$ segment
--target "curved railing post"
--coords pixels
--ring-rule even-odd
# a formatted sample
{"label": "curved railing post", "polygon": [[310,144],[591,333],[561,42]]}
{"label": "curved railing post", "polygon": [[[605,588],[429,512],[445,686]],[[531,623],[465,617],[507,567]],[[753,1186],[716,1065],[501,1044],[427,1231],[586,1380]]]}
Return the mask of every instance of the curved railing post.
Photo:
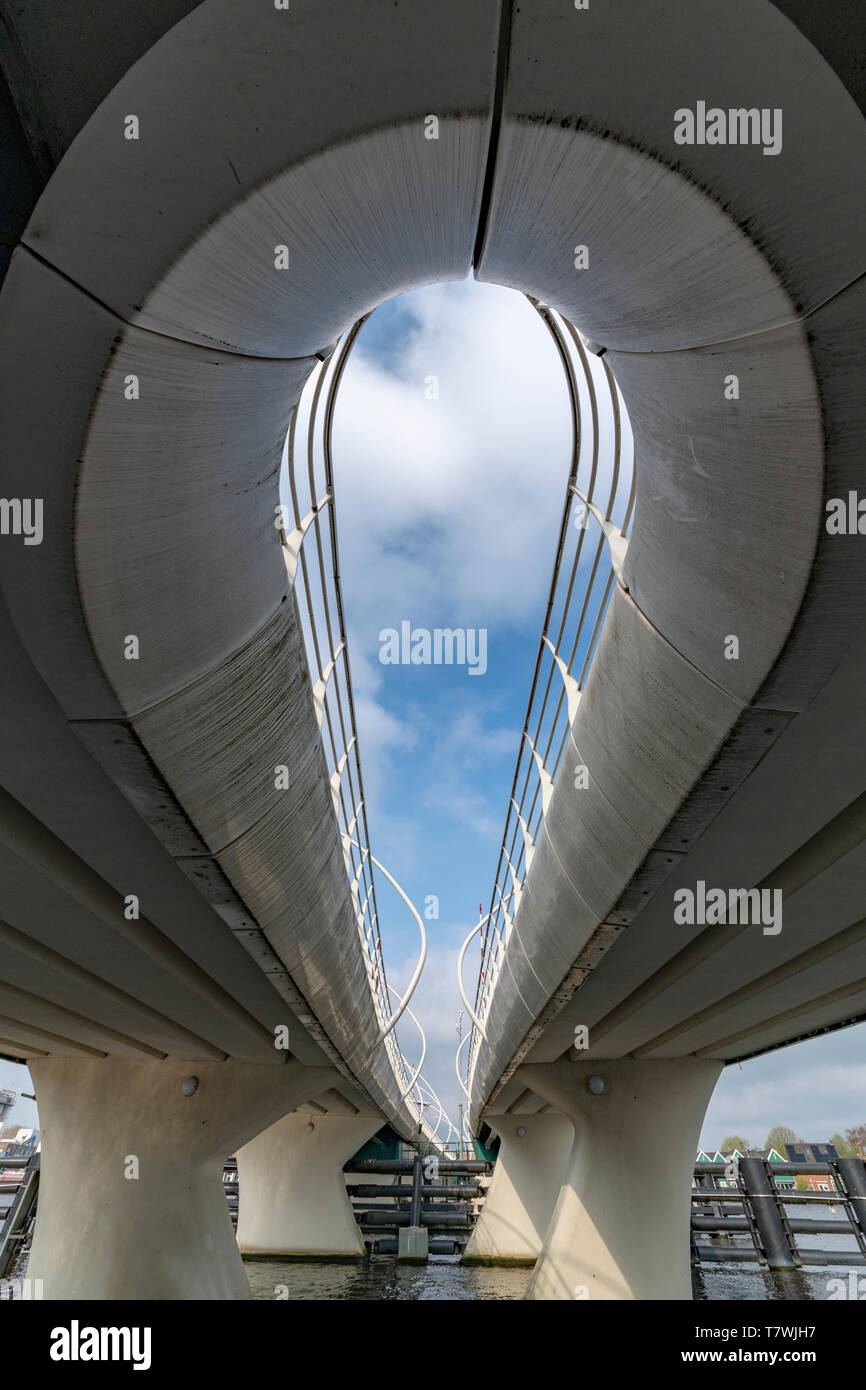
{"label": "curved railing post", "polygon": [[[306,482],[301,482],[298,422],[303,408],[300,403],[291,416],[287,442],[288,480],[295,526],[280,520],[279,530],[289,589],[294,595],[303,627],[315,715],[329,769],[331,798],[342,841],[345,866],[379,1031],[375,1046],[384,1045],[400,1093],[398,1104],[406,1104],[433,1141],[445,1115],[437,1096],[440,1113],[435,1129],[426,1124],[423,1105],[415,1099],[427,1048],[425,1032],[408,1006],[427,960],[427,936],[422,918],[399,884],[370,851],[369,838],[339,567],[333,479],[332,439],[337,393],[350,356],[367,314],[322,359],[303,398],[310,408],[306,434]],[[387,878],[411,912],[420,930],[421,948],[417,965],[402,997],[388,984],[385,975],[373,868]],[[396,1038],[395,1027],[406,1011],[422,1035],[421,1060],[416,1068],[408,1067]],[[316,426],[323,400],[324,491],[316,486]],[[300,495],[308,489],[309,503],[303,516]]]}
{"label": "curved railing post", "polygon": [[480,932],[487,918],[482,918],[469,934],[462,945],[459,955],[457,967],[457,976],[460,995],[465,1008],[471,1021],[482,1037],[486,1038],[483,1025],[470,1004],[466,995],[462,975],[463,961],[468,947],[474,936]]}
{"label": "curved railing post", "polygon": [[[472,1027],[458,1050],[457,1075],[468,1101],[480,1045],[487,1042],[486,1022],[507,949],[513,937],[520,945],[519,924],[521,897],[529,876],[539,836],[552,799],[614,582],[626,589],[623,574],[636,495],[633,451],[623,456],[623,409],[613,373],[601,354],[589,359],[586,343],[572,325],[540,301],[527,296],[551,334],[564,371],[572,422],[572,454],[551,581],[521,736],[488,913],[464,942],[458,962],[458,987]],[[486,921],[492,925],[482,936],[482,953],[473,1008],[467,998],[462,975],[466,947]],[[459,1056],[468,1043],[469,1091],[460,1076]],[[584,439],[582,397],[589,405],[588,434]],[[603,431],[600,422],[606,393],[609,411]],[[586,518],[592,518],[598,528],[590,539]],[[509,876],[513,892],[505,894]]]}

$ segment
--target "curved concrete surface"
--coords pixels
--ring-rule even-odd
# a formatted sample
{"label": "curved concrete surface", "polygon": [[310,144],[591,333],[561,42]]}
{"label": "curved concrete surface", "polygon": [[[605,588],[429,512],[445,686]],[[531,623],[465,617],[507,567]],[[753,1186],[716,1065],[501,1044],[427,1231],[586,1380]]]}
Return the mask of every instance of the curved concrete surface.
{"label": "curved concrete surface", "polygon": [[45,1298],[234,1299],[251,1297],[235,1241],[221,1179],[226,1156],[238,1138],[250,1137],[308,1096],[311,1085],[321,1091],[340,1076],[333,1070],[320,1068],[316,1077],[296,1063],[280,1069],[275,1085],[274,1069],[236,1062],[196,1066],[197,1089],[189,1096],[180,1089],[190,1073],[189,1065],[170,1059],[158,1065],[117,1059],[83,1061],[52,1057],[29,1062],[39,1097],[43,1155],[38,1218],[29,1264],[30,1277],[43,1279]]}
{"label": "curved concrete surface", "polygon": [[[573,1122],[574,1140],[559,1196],[525,1295],[528,1300],[645,1300],[692,1299],[688,1257],[690,1212],[688,1196],[703,1116],[723,1064],[689,1058],[660,1062],[606,1062],[600,1068],[604,1089],[596,1095],[589,1087],[594,1064],[561,1062],[527,1069],[530,1087]],[[635,1172],[634,1155],[641,1151],[640,1173]]]}
{"label": "curved concrete surface", "polygon": [[[508,1108],[525,1090],[515,1069],[566,1053],[577,1021],[589,1023],[595,1056],[620,1056],[651,1043],[668,1058],[709,1051],[720,1062],[863,1015],[866,989],[839,994],[863,959],[858,941],[805,963],[799,957],[864,915],[851,867],[863,836],[863,756],[839,732],[855,728],[863,665],[860,539],[827,534],[822,503],[858,487],[866,421],[856,375],[862,352],[865,122],[847,90],[819,52],[770,0],[671,0],[647,18],[639,0],[577,12],[548,0],[514,7],[503,61],[499,4],[311,2],[241,15],[231,0],[205,0],[141,55],[79,130],[34,209],[0,296],[8,496],[45,496],[48,544],[0,548],[0,580],[12,623],[16,691],[35,691],[40,717],[23,715],[21,744],[4,754],[3,782],[15,799],[4,840],[21,883],[9,924],[57,956],[0,1025],[19,1055],[85,1045],[103,1053],[144,1041],[144,1021],[118,996],[97,1004],[95,976],[128,986],[135,947],[111,920],[105,896],[163,877],[173,892],[146,892],[150,980],[127,990],[165,1018],[145,1024],[174,1057],[193,1044],[263,1056],[268,1032],[290,1012],[293,1054],[332,1065],[403,1130],[409,1122],[377,1035],[335,834],[324,812],[326,771],[299,660],[298,630],[272,527],[279,451],[288,418],[317,355],[360,313],[411,285],[476,273],[547,300],[607,349],[635,426],[639,500],[629,551],[571,732],[575,754],[590,768],[591,792],[576,806],[566,783],[554,791],[473,1072],[473,1119]],[[786,892],[786,932],[778,939],[676,929],[670,920],[673,879],[750,886],[776,873]],[[784,111],[783,150],[676,144],[674,111],[696,100]],[[58,892],[82,914],[74,944],[58,936],[47,905]],[[38,782],[39,740],[80,783],[58,790]],[[135,841],[130,877],[111,852],[117,816]],[[295,790],[276,800],[263,773],[288,761]],[[785,972],[744,1000],[737,991],[783,964]],[[65,978],[64,1029],[48,980]],[[203,932],[184,925],[193,884]],[[120,642],[138,635],[140,659],[126,661]],[[741,383],[736,405],[723,396],[731,372]],[[589,269],[574,268],[576,245],[588,246]],[[129,113],[141,124],[138,140],[123,139]],[[131,374],[140,378],[137,401],[120,389]],[[0,946],[18,963],[22,945],[13,937]],[[439,140],[424,138],[430,113],[439,119]],[[725,658],[729,634],[739,637],[739,660]],[[816,769],[800,786],[804,754]]]}
{"label": "curved concrete surface", "polygon": [[366,1248],[347,1193],[343,1167],[381,1127],[381,1116],[323,1116],[298,1113],[287,1115],[238,1150],[239,1201],[237,1235],[238,1248],[247,1258],[285,1256],[352,1260],[365,1257]]}
{"label": "curved concrete surface", "polygon": [[[542,4],[515,10],[503,121],[479,276],[541,295],[604,347],[629,409],[637,456],[637,509],[621,586],[617,587],[572,730],[575,760],[589,767],[591,790],[575,792],[567,778],[555,789],[520,906],[474,1073],[473,1114],[494,1094],[494,1113],[514,1099],[516,1086],[495,1094],[521,1057],[543,1060],[567,1050],[576,1022],[593,1024],[589,980],[614,942],[605,984],[612,1003],[623,990],[618,967],[627,935],[642,980],[685,943],[672,921],[672,887],[694,882],[683,855],[793,720],[821,691],[855,636],[862,559],[825,532],[823,501],[855,487],[865,420],[849,394],[863,345],[857,325],[864,263],[858,243],[866,132],[859,110],[833,74],[772,5],[698,6],[668,6],[646,26],[639,5],[624,7],[642,41],[632,47],[599,8],[579,28],[559,6]],[[782,154],[765,158],[759,149],[675,144],[673,112],[687,103],[684,93],[705,94],[712,105],[783,108],[785,133]],[[851,798],[818,773],[821,811],[829,821]],[[767,955],[753,939],[738,942],[741,978],[748,979]],[[751,887],[763,874],[726,865],[706,881]],[[765,872],[801,844],[795,820],[785,849],[766,842]],[[665,998],[669,1023],[689,996],[681,974]],[[638,913],[656,898],[659,910],[649,941]],[[590,247],[589,269],[575,271],[570,248],[579,243]],[[737,404],[725,398],[725,380],[733,372],[741,383]],[[609,1036],[600,1035],[595,1055],[619,1055]],[[725,657],[728,634],[739,638],[739,659]],[[803,977],[800,1005],[814,998],[814,983]],[[826,142],[831,135],[837,162],[827,169]],[[836,1001],[839,1019],[851,1018],[848,999]],[[810,1026],[805,1006],[795,1027]]]}
{"label": "curved concrete surface", "polygon": [[[137,804],[179,863],[266,969],[329,1055],[408,1135],[416,1132],[412,1113],[401,1103],[370,998],[328,793],[325,763],[298,654],[298,628],[273,525],[281,443],[304,380],[348,313],[419,281],[465,275],[471,263],[489,133],[498,12],[487,5],[469,27],[457,6],[358,14],[341,5],[296,7],[289,27],[270,14],[251,26],[232,4],[202,5],[132,70],[80,135],[48,186],[6,284],[7,326],[41,299],[67,394],[64,405],[22,449],[42,456],[51,472],[39,481],[69,517],[62,539],[31,568],[14,617],[36,665],[102,767]],[[235,323],[233,333],[186,331],[176,306],[165,323],[155,311],[118,336],[118,313],[137,317],[100,278],[112,259],[125,292],[132,287],[123,239],[145,251],[144,281],[190,306],[200,325],[206,302]],[[66,254],[53,240],[55,196],[65,205],[72,181],[79,189],[59,220],[65,242],[77,214],[92,220],[96,199],[131,174],[126,194],[115,186],[102,213],[113,221],[112,253],[91,245],[90,266],[59,271]],[[126,140],[110,177],[114,101],[126,112],[148,108],[149,139],[136,150]],[[212,159],[212,124],[195,114],[218,99],[237,147]],[[59,600],[63,651],[30,607],[43,583]],[[165,805],[142,795],[144,769],[170,790],[188,824],[165,826]],[[237,258],[236,235],[244,246],[233,285],[221,274],[223,295],[212,296],[213,255]],[[350,219],[329,245],[322,194],[329,185]],[[416,56],[401,83],[385,84],[394,42]],[[274,266],[274,246],[287,238],[300,257],[282,281]],[[352,86],[360,47],[369,59],[367,113]],[[329,64],[330,101],[322,86],[322,57],[338,27],[340,59]],[[442,129],[437,143],[424,140],[424,120],[435,98]],[[288,763],[291,786],[283,796],[272,785],[276,763]],[[390,242],[382,245],[377,220],[390,204]],[[126,635],[139,638],[140,660],[125,660]],[[235,203],[234,215],[202,237],[208,222]],[[127,401],[123,386],[133,374],[141,385],[139,399]],[[177,466],[180,435],[197,461]],[[187,130],[183,159],[178,163],[177,121]],[[219,340],[231,354],[181,339]],[[154,181],[164,183],[167,198],[153,200]],[[102,382],[95,410],[90,399],[93,380]],[[251,103],[244,66],[259,93]],[[308,220],[284,226],[289,210]],[[289,64],[304,80],[285,82]]]}
{"label": "curved concrete surface", "polygon": [[462,1263],[532,1265],[541,1251],[546,1233],[567,1169],[574,1136],[573,1125],[566,1115],[559,1113],[497,1116],[495,1124],[500,1143],[493,1175],[477,1222],[464,1249]]}

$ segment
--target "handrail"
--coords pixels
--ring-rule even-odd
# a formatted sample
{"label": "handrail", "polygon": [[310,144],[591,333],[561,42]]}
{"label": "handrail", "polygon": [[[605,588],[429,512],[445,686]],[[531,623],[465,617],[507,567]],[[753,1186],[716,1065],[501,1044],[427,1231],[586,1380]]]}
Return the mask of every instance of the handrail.
{"label": "handrail", "polygon": [[[409,1006],[427,957],[427,938],[424,923],[403,889],[371,852],[339,566],[332,447],[333,424],[338,391],[351,352],[368,315],[364,315],[321,361],[291,418],[287,440],[287,468],[291,507],[280,506],[279,532],[289,585],[303,633],[316,717],[328,766],[331,798],[341,840],[371,996],[379,1028],[375,1046],[383,1044],[397,1083],[400,1104],[406,1104],[426,1135],[434,1135],[416,1096],[426,1055],[426,1035]],[[408,906],[420,929],[421,949],[417,965],[402,998],[386,980],[381,941],[374,869],[383,874]],[[422,1035],[422,1057],[417,1067],[408,1066],[396,1037],[396,1026],[406,1011]],[[324,487],[318,477],[317,456],[324,459]],[[317,449],[316,436],[320,425],[323,435]],[[306,426],[299,424],[307,411]]]}
{"label": "handrail", "polygon": [[[439,1112],[436,1124],[431,1131],[428,1137],[431,1142],[435,1142],[439,1127],[443,1119],[448,1119],[441,1101],[434,1088],[422,1077],[419,1084],[419,1094],[422,1098],[421,1103],[422,1107],[428,1103],[436,1104]],[[431,1098],[429,1102],[422,1101],[424,1092]],[[449,1119],[449,1132],[452,1127]]]}
{"label": "handrail", "polygon": [[571,726],[576,716],[581,694],[577,682],[545,634],[543,640],[549,649],[562,678],[566,694],[569,722]]}
{"label": "handrail", "polygon": [[[459,1085],[465,1096],[468,1103],[471,1105],[471,1098],[470,1091],[464,1083],[460,1072],[460,1068],[459,1064],[460,1054],[464,1046],[470,1041],[471,1033],[467,1033],[458,1046],[455,1060],[456,1072]],[[467,1123],[464,1118],[464,1125]]]}
{"label": "handrail", "polygon": [[288,536],[281,525],[280,530],[284,559],[289,579],[290,586],[294,585],[301,548],[306,533],[320,510],[332,500],[331,494],[327,493],[316,504]]}
{"label": "handrail", "polygon": [[[469,1002],[464,989],[462,973],[463,961],[468,947],[474,936],[480,932],[486,919],[482,918],[465,939],[460,951],[457,968],[458,987],[462,1001],[471,1021],[482,1037],[486,1040],[486,1034],[482,1023],[478,1018]],[[467,1038],[471,1035],[467,1034]]]}
{"label": "handrail", "polygon": [[[568,741],[615,582],[625,588],[623,572],[636,496],[633,446],[623,447],[626,416],[611,369],[604,358],[588,356],[586,345],[572,324],[532,296],[526,296],[550,332],[564,372],[572,425],[572,451],[553,569],[529,693],[488,913],[465,941],[458,963],[458,987],[472,1026],[458,1049],[456,1065],[461,1088],[469,1101],[479,1044],[487,1041],[485,1027],[509,938],[518,920],[523,889],[568,746]],[[480,929],[482,952],[473,1008],[469,1004],[462,979],[463,961],[469,942]],[[460,1073],[460,1056],[466,1043],[466,1086]],[[512,893],[504,892],[510,878]]]}
{"label": "handrail", "polygon": [[328,684],[337,664],[338,659],[345,649],[346,645],[343,641],[334,653],[325,669],[313,688],[313,697],[318,724],[321,730],[324,717],[324,699]]}
{"label": "handrail", "polygon": [[619,579],[621,575],[628,546],[628,538],[624,536],[621,530],[609,519],[601,511],[580,489],[572,484],[571,490],[584,504],[598,522],[608,543],[613,569]]}
{"label": "handrail", "polygon": [[400,1000],[400,1005],[396,1013],[392,1015],[387,1027],[381,1033],[378,1040],[379,1043],[390,1033],[406,1009],[419,980],[425,964],[427,952],[427,935],[420,915],[412,902],[399,884],[384,866],[371,853],[368,849],[361,849],[357,841],[351,840],[363,856],[369,857],[374,866],[385,876],[406,904],[417,923],[421,934],[421,951],[418,962],[404,996],[397,995]]}
{"label": "handrail", "polygon": [[[419,1079],[426,1055],[427,1044],[426,1035],[422,1026],[412,1010],[407,1007],[406,1011],[418,1029],[422,1043],[421,1056],[417,1067],[408,1086],[400,1097],[401,1102],[411,1093]],[[389,985],[389,991],[399,998],[395,989]]]}

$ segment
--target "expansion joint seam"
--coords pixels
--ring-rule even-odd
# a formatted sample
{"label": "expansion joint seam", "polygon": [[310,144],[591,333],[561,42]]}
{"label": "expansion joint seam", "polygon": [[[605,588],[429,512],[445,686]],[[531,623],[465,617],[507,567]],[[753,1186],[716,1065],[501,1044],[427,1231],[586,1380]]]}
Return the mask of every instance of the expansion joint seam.
{"label": "expansion joint seam", "polygon": [[302,361],[308,358],[317,358],[321,360],[330,353],[330,348],[322,347],[300,355],[274,357],[243,352],[215,340],[207,342],[171,334],[128,319],[65,271],[40,253],[27,241],[23,239],[16,245],[50,273],[56,276],[114,320],[121,328],[134,330],[155,339],[160,339],[170,344],[184,346],[204,352],[215,352],[253,363],[284,363]]}
{"label": "expansion joint seam", "polygon": [[478,222],[472,260],[473,268],[477,269],[482,258],[490,214],[496,163],[501,133],[505,86],[509,65],[512,21],[513,0],[501,0],[501,4],[493,103],[487,156],[478,215]]}
{"label": "expansion joint seam", "polygon": [[786,328],[798,326],[807,327],[811,318],[866,278],[866,271],[859,273],[840,287],[830,293],[817,304],[801,313],[795,313],[780,319],[765,327],[737,334],[725,339],[689,344],[683,347],[670,347],[655,349],[605,347],[605,353],[618,357],[630,357],[663,356],[733,347],[739,343],[773,335]]}

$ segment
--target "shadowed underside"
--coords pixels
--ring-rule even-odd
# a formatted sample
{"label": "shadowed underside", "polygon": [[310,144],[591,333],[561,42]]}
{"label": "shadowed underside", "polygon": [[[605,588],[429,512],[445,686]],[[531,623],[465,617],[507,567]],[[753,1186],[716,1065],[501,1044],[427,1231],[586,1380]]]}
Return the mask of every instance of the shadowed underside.
{"label": "shadowed underside", "polygon": [[[273,1062],[272,1027],[288,1019],[298,1060],[337,1066],[346,1086],[409,1132],[369,996],[294,608],[273,523],[282,440],[306,378],[338,333],[381,300],[416,285],[475,274],[541,297],[603,347],[627,403],[637,446],[638,498],[633,537],[571,732],[573,758],[590,769],[589,791],[556,786],[475,1062],[471,1110],[543,1106],[513,1074],[520,1062],[550,1062],[568,1051],[576,1022],[590,1025],[591,1056],[736,1058],[866,1015],[863,747],[856,725],[864,664],[861,539],[827,534],[823,502],[858,486],[865,412],[855,379],[862,355],[864,121],[838,77],[800,32],[767,0],[665,5],[650,27],[638,1],[577,12],[547,0],[517,7],[504,29],[498,3],[295,3],[287,13],[206,0],[143,52],[88,119],[47,183],[15,251],[0,300],[9,495],[46,498],[46,543],[0,550],[10,670],[1,697],[15,713],[17,739],[3,759],[0,1035],[9,1054],[224,1056]],[[775,886],[786,894],[782,935],[675,925],[672,887],[697,882]],[[783,150],[675,144],[674,111],[702,97],[715,104],[784,110]],[[117,894],[140,896],[143,922],[118,921]],[[289,765],[292,791],[278,797],[270,770]],[[126,635],[139,637],[141,659],[124,660]],[[139,117],[139,139],[123,138],[128,114]],[[723,394],[730,373],[741,383],[736,404]],[[728,635],[739,637],[739,661],[724,658]],[[130,374],[142,387],[134,403],[123,395]],[[438,116],[438,140],[424,138],[429,113]],[[576,246],[588,247],[588,269],[575,269]]]}

